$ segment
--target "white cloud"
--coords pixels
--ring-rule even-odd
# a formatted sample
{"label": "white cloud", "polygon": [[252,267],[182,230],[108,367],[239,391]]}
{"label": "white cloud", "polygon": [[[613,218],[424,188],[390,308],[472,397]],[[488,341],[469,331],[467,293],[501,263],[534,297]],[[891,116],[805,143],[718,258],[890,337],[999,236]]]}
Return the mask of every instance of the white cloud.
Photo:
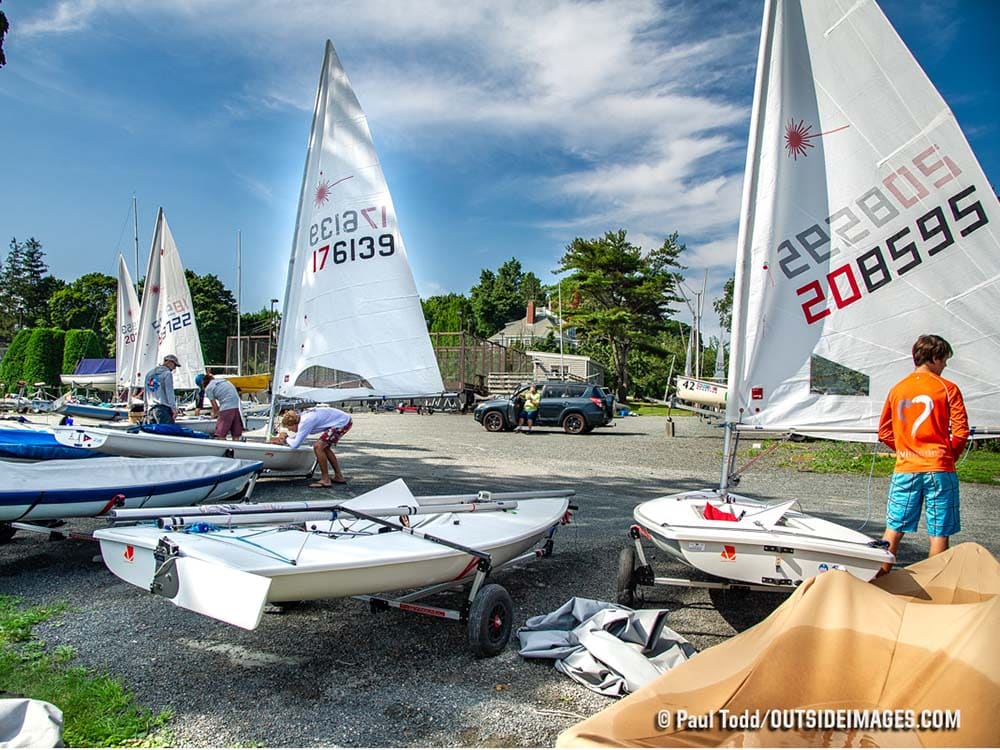
{"label": "white cloud", "polygon": [[75,32],[86,29],[89,25],[93,16],[98,9],[96,0],[62,0],[48,13],[15,25],[13,30],[16,34],[28,37],[47,34],[61,34]]}

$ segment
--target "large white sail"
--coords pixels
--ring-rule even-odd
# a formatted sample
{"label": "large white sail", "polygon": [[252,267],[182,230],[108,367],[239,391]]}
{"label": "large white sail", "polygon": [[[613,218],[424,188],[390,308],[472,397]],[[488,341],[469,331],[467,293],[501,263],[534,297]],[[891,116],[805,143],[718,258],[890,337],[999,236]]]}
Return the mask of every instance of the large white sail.
{"label": "large white sail", "polygon": [[116,312],[116,383],[119,388],[128,388],[132,383],[132,370],[135,360],[135,354],[139,328],[140,308],[137,296],[124,257],[119,255],[117,303]]}
{"label": "large white sail", "polygon": [[876,5],[869,0],[770,0],[765,16],[746,175],[736,282],[727,421],[747,427],[833,433],[875,430],[888,389],[912,369],[911,346],[919,334],[938,333],[951,343],[956,353],[944,375],[962,388],[973,427],[1000,426],[1000,328],[995,320],[1000,304],[1000,213],[996,197],[952,113]]}
{"label": "large white sail", "polygon": [[317,95],[290,262],[274,379],[276,394],[329,401],[359,397],[441,393],[443,386],[389,192],[371,137],[366,118],[331,43],[328,41]]}
{"label": "large white sail", "polygon": [[173,373],[175,389],[194,389],[194,376],[204,371],[204,361],[190,294],[181,260],[162,208],[158,212],[148,268],[144,286],[135,364],[133,371],[133,386],[142,387],[144,375],[159,363],[165,354],[176,354],[182,366]]}

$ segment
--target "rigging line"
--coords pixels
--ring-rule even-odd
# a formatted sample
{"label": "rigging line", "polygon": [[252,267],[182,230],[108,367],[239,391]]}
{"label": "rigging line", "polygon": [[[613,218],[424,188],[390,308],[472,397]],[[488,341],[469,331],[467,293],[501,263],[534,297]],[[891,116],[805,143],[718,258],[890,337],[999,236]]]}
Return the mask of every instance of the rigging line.
{"label": "rigging line", "polygon": [[[263,553],[278,560],[292,565],[296,565],[297,561],[286,557],[275,551],[261,544],[252,541],[246,536],[223,536],[210,531],[196,532],[185,529],[183,533],[193,534],[196,533],[201,537],[227,543],[237,542],[241,542],[258,549]],[[262,531],[257,534],[252,534],[255,536],[262,533],[267,533]],[[274,529],[267,529],[266,531],[271,531]]]}

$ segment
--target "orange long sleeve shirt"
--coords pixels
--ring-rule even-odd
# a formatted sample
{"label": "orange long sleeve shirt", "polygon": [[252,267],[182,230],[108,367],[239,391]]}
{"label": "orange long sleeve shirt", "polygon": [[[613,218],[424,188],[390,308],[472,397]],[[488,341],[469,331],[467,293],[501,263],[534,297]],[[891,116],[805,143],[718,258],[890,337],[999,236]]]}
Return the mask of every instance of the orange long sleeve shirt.
{"label": "orange long sleeve shirt", "polygon": [[954,471],[956,458],[963,452],[969,436],[968,418],[961,392],[955,384],[931,372],[915,371],[898,383],[890,390],[882,411],[879,429],[879,439],[897,453],[895,472],[900,473]]}

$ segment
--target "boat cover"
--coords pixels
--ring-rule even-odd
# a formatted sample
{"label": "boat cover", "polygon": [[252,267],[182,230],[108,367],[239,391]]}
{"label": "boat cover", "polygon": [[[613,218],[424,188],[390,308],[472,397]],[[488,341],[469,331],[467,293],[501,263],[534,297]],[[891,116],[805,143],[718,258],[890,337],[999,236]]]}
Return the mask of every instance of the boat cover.
{"label": "boat cover", "polygon": [[100,492],[102,496],[119,492],[129,497],[159,492],[176,491],[193,487],[208,487],[231,476],[239,476],[261,468],[260,462],[209,456],[178,459],[137,458],[111,456],[94,459],[88,466],[91,470],[83,475],[75,461],[49,461],[43,464],[33,463],[3,462],[0,466],[3,476],[3,483],[0,487],[0,504],[12,498],[20,498],[26,495],[43,495],[47,498],[65,497],[71,499],[76,495],[84,497]]}
{"label": "boat cover", "polygon": [[[961,746],[994,747],[1000,745],[1000,649],[995,642],[1000,629],[1000,564],[987,550],[973,543],[963,543],[935,557],[894,572],[871,585],[843,571],[831,571],[806,581],[763,622],[676,667],[619,703],[562,732],[556,745],[565,747],[596,746],[684,747],[697,746],[868,746]],[[917,726],[924,711],[960,711],[960,726],[950,730],[928,731]],[[806,721],[833,723],[843,720],[843,710],[857,709],[859,715],[848,717],[856,725],[867,720],[867,728],[806,729]],[[702,729],[676,725],[680,710],[693,717],[713,716],[715,725]],[[722,709],[731,717],[757,717],[760,727],[722,727]],[[914,729],[905,728],[908,715],[872,726],[894,710],[913,712]],[[669,712],[669,726],[659,730],[659,712]],[[794,709],[809,709],[799,720],[790,715]]]}
{"label": "boat cover", "polygon": [[113,358],[82,358],[78,362],[73,374],[76,375],[91,375],[111,373],[116,373],[116,360]]}
{"label": "boat cover", "polygon": [[135,433],[141,432],[164,436],[182,437],[203,438],[211,438],[211,435],[201,432],[176,424],[147,423],[128,428],[128,432]]}
{"label": "boat cover", "polygon": [[8,458],[28,460],[71,459],[91,458],[105,455],[88,449],[65,446],[57,442],[55,436],[49,432],[17,428],[13,429],[0,428],[0,458]]}
{"label": "boat cover", "polygon": [[521,648],[519,652],[522,657],[555,659],[557,670],[596,692],[613,697],[620,697],[638,689],[669,669],[685,661],[696,653],[694,647],[684,638],[665,626],[668,611],[664,609],[636,611],[626,607],[601,601],[574,597],[552,613],[530,618],[518,632]]}
{"label": "boat cover", "polygon": [[0,698],[0,747],[6,748],[33,747],[63,747],[61,736],[63,722],[63,712],[52,704],[45,701],[25,698]]}

